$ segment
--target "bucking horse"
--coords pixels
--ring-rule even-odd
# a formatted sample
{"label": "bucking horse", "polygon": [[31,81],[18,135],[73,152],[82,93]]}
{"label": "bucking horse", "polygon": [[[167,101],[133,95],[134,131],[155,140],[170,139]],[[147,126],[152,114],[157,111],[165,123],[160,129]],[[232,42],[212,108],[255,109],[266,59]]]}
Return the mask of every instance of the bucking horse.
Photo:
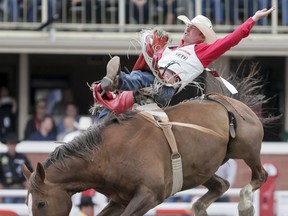
{"label": "bucking horse", "polygon": [[[24,166],[23,172],[28,182],[27,202],[31,216],[68,216],[72,206],[71,195],[92,188],[108,197],[110,203],[98,214],[102,216],[141,216],[177,192],[193,188],[202,185],[209,190],[193,204],[193,208],[195,216],[206,216],[208,207],[229,188],[229,182],[214,174],[218,168],[230,158],[243,160],[252,171],[251,180],[246,186],[241,189],[238,210],[241,216],[248,216],[253,215],[254,209],[252,201],[253,192],[261,187],[267,178],[267,173],[261,164],[260,153],[263,136],[263,124],[259,118],[248,105],[236,99],[216,93],[212,93],[188,100],[167,108],[165,112],[169,118],[168,122],[149,116],[146,111],[129,111],[120,115],[111,114],[102,121],[94,124],[85,132],[71,141],[58,146],[48,157],[46,161],[37,164],[36,170],[32,173]],[[165,129],[172,131],[173,136],[169,138],[166,133]],[[176,150],[171,147],[170,139],[176,144]],[[174,168],[173,163],[174,158],[180,162]],[[247,97],[254,98],[249,93]]]}

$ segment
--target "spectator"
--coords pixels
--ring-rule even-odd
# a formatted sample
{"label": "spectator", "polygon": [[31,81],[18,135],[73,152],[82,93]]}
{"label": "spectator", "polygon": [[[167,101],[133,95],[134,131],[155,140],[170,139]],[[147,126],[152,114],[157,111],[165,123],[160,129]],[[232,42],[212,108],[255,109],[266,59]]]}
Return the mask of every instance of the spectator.
{"label": "spectator", "polygon": [[76,130],[75,123],[77,123],[74,118],[70,116],[66,116],[63,120],[62,123],[63,121],[63,128],[64,130],[59,133],[58,132],[57,139],[58,141],[62,141],[66,135]]}
{"label": "spectator", "polygon": [[95,7],[93,7],[93,2],[96,8],[95,16],[96,18],[96,23],[102,23],[102,16],[101,16],[104,11],[100,10],[103,8],[105,8],[109,6],[109,4],[107,1],[91,0],[85,0],[87,1],[79,0],[71,0],[72,7],[73,6],[85,4],[84,7],[85,7],[86,23],[91,23],[93,22],[92,17],[93,11],[91,10]]}
{"label": "spectator", "polygon": [[[9,150],[5,153],[0,154],[0,188],[5,189],[24,189],[25,187],[24,182],[25,184],[25,178],[22,173],[22,164],[25,164],[32,173],[33,169],[28,159],[25,155],[21,153],[17,153],[16,149],[16,145],[20,142],[19,141],[17,134],[13,133],[9,133],[2,142],[7,145],[8,149]],[[14,197],[4,197],[3,199],[3,203],[24,203],[25,199],[26,198]]]}
{"label": "spectator", "polygon": [[17,22],[19,20],[20,12],[20,5],[22,5],[22,0],[21,1],[15,0],[10,0],[8,1],[9,13],[9,17],[11,22]]}
{"label": "spectator", "polygon": [[26,139],[31,136],[31,134],[35,132],[40,130],[40,128],[41,122],[44,117],[47,113],[47,105],[45,100],[43,99],[41,99],[36,102],[34,113],[33,115],[27,122],[25,129],[24,139]]}
{"label": "spectator", "polygon": [[12,97],[10,96],[9,91],[6,87],[1,87],[0,92],[0,139],[4,138],[7,133],[16,131],[16,120],[17,104],[16,100]]}
{"label": "spectator", "polygon": [[53,117],[49,115],[46,115],[42,120],[40,124],[40,129],[31,134],[27,139],[30,140],[47,141],[55,141],[57,136],[55,124]]}
{"label": "spectator", "polygon": [[94,207],[95,205],[92,199],[92,197],[87,196],[83,197],[85,196],[81,197],[81,200],[79,206],[80,211],[75,215],[77,216],[94,216]]}
{"label": "spectator", "polygon": [[68,104],[70,104],[74,103],[74,96],[72,90],[68,88],[62,90],[62,97],[60,101],[54,105],[53,109],[52,110],[52,115],[57,115],[64,116],[66,113],[66,108]]}
{"label": "spectator", "polygon": [[63,139],[63,142],[69,142],[75,138],[77,136],[78,136],[89,128],[92,124],[92,119],[89,117],[84,116],[80,117],[80,118],[79,122],[76,127],[77,129],[77,130],[67,134]]}
{"label": "spectator", "polygon": [[[38,8],[40,6],[42,6],[42,0],[33,0],[29,7],[28,8],[28,22],[37,22]],[[59,0],[47,0],[48,4],[47,6],[48,12],[48,20],[49,20],[53,19],[56,14],[57,16],[57,9],[56,11],[57,5],[57,1]]]}
{"label": "spectator", "polygon": [[58,88],[56,88],[54,89],[48,90],[46,93],[42,94],[42,97],[45,98],[47,105],[47,114],[52,114],[52,111],[56,103],[57,103],[62,100],[62,90]]}
{"label": "spectator", "polygon": [[67,104],[65,113],[65,117],[61,120],[57,126],[57,134],[58,134],[62,133],[65,129],[65,125],[64,120],[66,117],[70,117],[73,118],[74,121],[77,122],[79,121],[78,110],[78,109],[75,104],[71,103],[69,104]]}
{"label": "spectator", "polygon": [[281,13],[280,11],[282,22],[279,23],[282,23],[284,25],[288,25],[288,0],[279,0],[278,3],[278,8],[281,9]]}
{"label": "spectator", "polygon": [[[86,5],[84,5],[86,17],[86,23],[91,23],[92,19],[91,7],[92,5],[93,0],[86,1],[80,0],[71,0],[71,4],[73,8],[73,6],[82,5],[83,3]],[[97,1],[95,0],[95,2],[99,2]],[[96,7],[97,9],[100,7]],[[97,13],[96,13],[97,15],[99,14]],[[97,11],[98,13],[98,10]]]}
{"label": "spectator", "polygon": [[[233,187],[233,185],[235,181],[237,170],[237,164],[235,160],[231,159],[229,159],[226,163],[220,166],[218,170],[217,170],[215,174],[222,178],[226,180],[230,183],[230,187]],[[230,201],[228,196],[225,195],[223,196],[214,202],[228,202]]]}
{"label": "spectator", "polygon": [[223,0],[212,0],[208,2],[208,4],[206,4],[207,2],[207,0],[203,0],[202,3],[202,7],[203,15],[208,16],[208,8],[211,12],[211,15],[216,24],[224,24],[225,18],[224,13],[225,15],[224,8],[224,4]]}
{"label": "spectator", "polygon": [[[126,0],[126,11],[127,9],[126,15],[127,15],[126,19],[128,22],[131,15],[131,11],[132,12],[134,20],[139,24],[147,24],[149,19],[149,1],[145,0]],[[132,6],[132,11],[131,9]]]}
{"label": "spectator", "polygon": [[177,14],[177,6],[178,8],[177,0],[161,0],[163,1],[156,0],[158,1],[154,1],[155,5],[158,9],[159,10],[163,10],[164,18],[165,16],[164,24],[170,25],[175,24],[173,23],[177,20],[175,18]]}
{"label": "spectator", "polygon": [[[244,12],[245,11],[249,12],[248,13],[247,17],[243,17],[242,18],[242,19],[246,19],[252,16],[253,16],[254,10],[254,1],[249,0],[248,2],[247,0],[248,8],[246,8],[246,3],[245,5],[246,0],[238,0],[240,1],[231,0],[229,1],[230,9],[230,20],[232,24],[237,24],[243,22],[240,20],[241,16],[241,15],[239,11],[242,11],[242,15],[244,16],[243,11]],[[238,2],[238,5],[235,5],[235,2]],[[235,12],[235,11],[238,11],[237,15]],[[261,19],[260,22],[262,22]],[[240,14],[240,18],[239,16]]]}
{"label": "spectator", "polygon": [[[15,22],[19,21],[19,19],[21,12],[20,8],[24,7],[24,4],[26,4],[25,7],[28,10],[27,15],[28,13],[27,21],[30,22],[35,22],[37,21],[38,7],[42,5],[42,0],[25,1],[21,0],[8,0],[8,5],[9,9],[10,19],[11,22]],[[53,17],[53,10],[56,6],[57,2],[57,0],[48,0],[48,8],[47,6],[48,12],[48,19],[52,19]]]}

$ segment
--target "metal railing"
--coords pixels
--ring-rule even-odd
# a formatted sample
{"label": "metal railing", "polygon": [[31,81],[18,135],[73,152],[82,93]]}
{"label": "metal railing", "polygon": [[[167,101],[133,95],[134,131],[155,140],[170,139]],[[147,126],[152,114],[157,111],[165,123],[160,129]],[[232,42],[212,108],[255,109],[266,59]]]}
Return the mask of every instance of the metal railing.
{"label": "metal railing", "polygon": [[[188,214],[189,210],[191,213],[192,204],[189,202],[163,202],[163,203],[152,209],[144,215],[150,216],[155,215],[162,215],[164,209],[166,213],[163,215],[170,215],[168,212],[170,211],[175,213],[176,211],[181,212],[187,211]],[[237,202],[220,202],[218,203],[214,203],[207,209],[209,215],[220,215],[233,216],[238,215],[237,210]],[[28,216],[28,207],[24,204],[6,204],[0,203],[0,210],[10,210],[15,212],[20,216]],[[176,196],[187,195],[194,197],[195,200],[206,193],[207,189],[196,188],[177,193]],[[25,197],[27,194],[27,190],[0,190],[0,196],[13,197]],[[78,193],[72,196],[73,207],[69,216],[75,216],[78,210],[77,206],[79,202],[81,193]],[[93,199],[99,206],[98,212],[107,204],[107,200],[103,200],[104,195],[98,196],[101,194],[97,193]],[[253,203],[255,210],[255,216],[259,216],[259,191],[257,190],[253,195]],[[225,192],[225,195],[232,197],[239,197],[240,192],[241,188],[232,188]]]}
{"label": "metal railing", "polygon": [[[38,141],[23,141],[17,145],[16,150],[19,152],[27,154],[39,154],[48,153],[52,152],[55,148],[62,144],[51,142],[46,142],[42,141],[40,146]],[[288,142],[264,142],[261,149],[261,155],[278,155],[282,156],[288,154]],[[223,215],[223,210],[226,213],[231,210],[231,215],[236,215],[238,203],[232,202],[230,203],[214,203],[208,210],[208,214],[216,213],[216,211],[218,215]],[[286,204],[288,200],[288,191],[276,191],[276,204],[279,215],[284,216],[288,215],[282,212],[287,212],[288,208]],[[191,203],[163,203],[151,210],[147,215],[154,215],[158,210],[169,209],[176,209],[180,210],[191,209]],[[19,216],[28,216],[28,207],[24,204],[6,204],[0,203],[0,210],[13,210],[17,213],[23,213]],[[24,190],[6,190],[0,189],[0,197],[8,196],[13,197],[18,196],[22,197],[26,197],[28,191]],[[208,190],[206,189],[195,188],[193,189],[177,193],[177,195],[191,195],[195,197],[203,194]],[[95,201],[99,206],[99,212],[103,206],[104,207],[106,203],[103,195],[99,197],[99,193],[96,193]],[[79,202],[79,194],[75,194],[72,199],[74,204],[70,216],[74,216],[74,213],[77,212],[77,206],[76,206]],[[259,191],[255,191],[254,196],[253,202],[256,210],[257,216],[259,213]],[[239,197],[240,188],[231,188],[225,194],[234,197]],[[7,146],[1,143],[0,144],[0,153],[7,151]]]}
{"label": "metal railing", "polygon": [[83,0],[78,4],[72,4],[67,0],[46,0],[38,1],[36,0],[24,1],[20,5],[17,0],[0,0],[0,29],[5,30],[36,30],[43,24],[49,22],[53,22],[53,27],[58,30],[73,31],[102,31],[125,32],[138,31],[139,29],[161,25],[165,25],[165,29],[174,32],[183,31],[183,25],[176,25],[182,23],[175,18],[182,13],[192,19],[196,14],[202,14],[211,19],[215,30],[220,33],[229,32],[233,30],[239,24],[254,14],[254,12],[265,7],[270,8],[272,3],[277,9],[272,15],[265,19],[261,20],[253,30],[257,32],[274,34],[279,33],[288,32],[288,0],[273,0],[271,1],[265,0],[173,0],[171,4],[167,4],[165,0],[147,0],[145,4],[141,6],[137,6],[131,0]]}
{"label": "metal railing", "polygon": [[[163,215],[161,213],[165,212],[164,216],[165,215],[169,215],[169,210],[174,213],[170,215],[182,215],[182,212],[187,212],[187,213],[191,211],[192,203],[181,203],[179,202],[175,203],[165,202],[150,210],[146,215]],[[223,203],[217,202],[219,203],[214,203],[207,209],[209,215],[222,215],[231,216],[238,215],[237,207],[238,203],[236,202],[221,202]],[[275,197],[275,212],[277,216],[288,216],[288,208],[287,204],[288,196],[288,191],[275,191],[274,195]],[[0,203],[0,210],[8,210],[12,211],[16,213],[20,216],[28,216],[28,208],[26,204],[17,204],[13,203],[9,204]],[[24,189],[20,190],[5,190],[1,189],[0,192],[0,196],[19,197],[26,197],[28,191]],[[104,195],[97,193],[93,199],[93,200],[97,205],[95,211],[97,213],[106,206],[107,201]],[[196,188],[194,189],[188,190],[178,193],[178,195],[191,195],[195,197],[203,195],[207,190],[205,189]],[[78,193],[72,196],[73,206],[69,216],[75,216],[78,211],[78,206],[81,194]],[[260,214],[260,204],[259,191],[257,190],[253,195],[253,203],[255,210],[255,216]],[[225,194],[231,197],[239,197],[240,188],[230,188]]]}
{"label": "metal railing", "polygon": [[[194,201],[190,202],[164,202],[152,209],[146,214],[147,216],[158,215],[175,215],[173,214],[180,215],[185,215],[184,212],[186,212],[186,214],[191,213],[192,203],[193,203],[207,192],[207,189],[201,188],[194,188],[196,189],[191,189],[177,193],[176,196],[190,195]],[[234,216],[238,216],[238,209],[237,211],[238,202],[214,202],[208,207],[207,211],[208,215]],[[259,216],[260,210],[259,211],[260,204],[259,193],[259,189],[253,193],[253,205],[255,209],[255,216]],[[239,198],[239,193],[240,195],[241,188],[231,188],[224,193],[224,194],[230,198],[235,197]]]}
{"label": "metal railing", "polygon": [[[1,214],[1,210],[10,211],[11,211],[15,213],[19,216],[27,216],[29,215],[28,210],[28,206],[24,203],[0,203],[0,216]],[[26,198],[27,194],[27,190],[25,189],[13,189],[7,190],[9,189],[0,189],[0,197],[17,197]],[[94,211],[97,213],[104,208],[107,204],[107,198],[103,195],[97,192],[93,198],[94,203],[96,203]],[[81,195],[81,193],[77,193],[72,196],[72,199],[73,205],[70,213],[69,216],[76,216],[79,210],[79,206]]]}

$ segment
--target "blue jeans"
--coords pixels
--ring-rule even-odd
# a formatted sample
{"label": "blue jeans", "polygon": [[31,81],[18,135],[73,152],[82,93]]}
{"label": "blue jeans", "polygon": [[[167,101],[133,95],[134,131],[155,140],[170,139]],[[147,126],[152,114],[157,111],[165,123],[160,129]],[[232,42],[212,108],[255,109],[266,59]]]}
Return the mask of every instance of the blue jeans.
{"label": "blue jeans", "polygon": [[103,108],[100,113],[96,116],[95,122],[99,122],[101,120],[111,112],[109,109],[105,108]]}
{"label": "blue jeans", "polygon": [[[148,87],[153,84],[155,79],[154,75],[150,72],[146,71],[136,70],[137,71],[133,71],[129,74],[125,73],[121,71],[119,75],[120,77],[120,87],[117,89],[124,91],[136,91],[146,87]],[[154,96],[155,102],[161,107],[168,105],[176,90],[172,87],[162,86],[159,90]],[[104,108],[100,113],[96,119],[96,121],[98,121],[104,117],[109,113],[108,109]]]}
{"label": "blue jeans", "polygon": [[10,0],[8,1],[9,13],[10,21],[13,22],[17,22],[19,18],[20,10],[20,9],[19,5],[18,0]]}
{"label": "blue jeans", "polygon": [[[239,18],[239,14],[235,14],[235,8],[238,8],[243,9],[245,5],[244,6],[245,1],[244,0],[240,0],[238,1],[238,5],[235,5],[235,0],[231,0],[229,1],[230,7],[230,15],[231,23],[233,24],[237,24],[237,22]],[[248,8],[244,10],[248,10],[248,19],[251,15],[252,17],[254,13],[254,6],[253,2],[255,1],[249,0],[248,3]]]}
{"label": "blue jeans", "polygon": [[[17,22],[19,19],[20,9],[18,0],[9,0],[8,4],[10,13],[10,21],[13,22]],[[31,3],[32,4],[28,6],[28,14],[27,21],[30,22],[36,22],[37,20],[37,7],[41,5],[42,5],[42,0],[32,0]],[[48,19],[51,19],[53,16],[53,1],[55,0],[48,0]]]}
{"label": "blue jeans", "polygon": [[[151,86],[154,82],[155,78],[153,74],[150,72],[146,71],[136,70],[137,71],[133,71],[129,74],[122,72],[121,71],[119,75],[121,80],[121,85],[118,90],[129,91],[136,91],[141,89],[147,87]],[[162,86],[159,90],[154,96],[155,102],[160,106],[164,106],[168,104],[173,96],[176,90],[172,87]]]}
{"label": "blue jeans", "polygon": [[[36,22],[37,20],[37,10],[38,6],[41,6],[42,4],[42,0],[32,0],[32,4],[31,5],[28,9],[28,22]],[[53,16],[53,1],[55,0],[48,0],[48,20],[50,20]]]}
{"label": "blue jeans", "polygon": [[224,4],[222,0],[217,0],[209,1],[208,3],[208,7],[207,7],[206,2],[206,0],[204,1],[202,1],[202,11],[203,15],[207,16],[206,12],[206,8],[212,8],[212,15],[214,18],[216,24],[224,24],[225,20],[225,16],[224,18],[225,13]]}

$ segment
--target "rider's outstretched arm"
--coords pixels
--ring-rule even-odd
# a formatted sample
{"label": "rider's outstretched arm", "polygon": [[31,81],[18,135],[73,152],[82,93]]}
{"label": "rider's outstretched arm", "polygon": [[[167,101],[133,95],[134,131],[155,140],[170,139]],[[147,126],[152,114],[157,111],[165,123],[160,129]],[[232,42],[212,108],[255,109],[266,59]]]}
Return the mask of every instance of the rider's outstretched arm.
{"label": "rider's outstretched arm", "polygon": [[275,7],[270,7],[272,8],[268,9],[265,8],[256,12],[253,16],[252,19],[256,22],[263,18],[267,17],[271,12],[275,10]]}

